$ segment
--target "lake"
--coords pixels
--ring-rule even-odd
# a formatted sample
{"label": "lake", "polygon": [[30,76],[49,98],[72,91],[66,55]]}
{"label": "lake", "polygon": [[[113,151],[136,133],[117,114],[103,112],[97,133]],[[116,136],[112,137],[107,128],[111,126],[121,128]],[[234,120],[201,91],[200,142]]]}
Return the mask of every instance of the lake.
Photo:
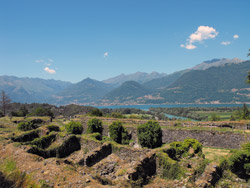
{"label": "lake", "polygon": [[241,107],[244,105],[242,104],[169,104],[165,105],[130,105],[112,106],[94,106],[101,109],[104,108],[116,109],[121,108],[134,108],[138,109],[147,110],[152,107],[155,108],[160,107],[165,108],[169,108],[186,107]]}

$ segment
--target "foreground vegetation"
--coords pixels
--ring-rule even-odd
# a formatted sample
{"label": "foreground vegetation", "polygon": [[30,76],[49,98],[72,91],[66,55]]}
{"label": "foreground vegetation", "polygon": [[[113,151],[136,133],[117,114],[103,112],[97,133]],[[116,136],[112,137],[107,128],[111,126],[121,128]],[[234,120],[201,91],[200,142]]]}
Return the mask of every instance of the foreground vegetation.
{"label": "foreground vegetation", "polygon": [[[66,118],[62,117],[54,117],[52,122],[50,122],[50,117],[41,117],[11,118],[5,117],[0,119],[0,146],[7,151],[13,147],[13,151],[17,151],[23,154],[17,155],[10,153],[2,154],[0,168],[0,174],[6,184],[10,183],[15,187],[55,187],[55,180],[61,185],[66,185],[70,182],[74,183],[80,181],[85,186],[101,186],[107,185],[111,186],[116,185],[120,187],[157,187],[158,184],[168,187],[193,187],[202,185],[224,187],[231,185],[237,186],[241,185],[246,186],[249,179],[250,149],[249,144],[243,145],[241,149],[235,150],[205,147],[195,139],[187,138],[183,141],[174,142],[166,144],[162,143],[162,128],[157,121],[149,121],[135,125],[137,129],[138,140],[132,139],[130,126],[123,122],[124,118],[113,118],[112,122],[107,123],[104,118],[99,118],[100,112],[95,117],[90,111],[89,115],[78,115],[70,121]],[[91,168],[79,165],[81,162],[74,159],[84,155],[77,152],[80,152],[87,156],[95,156],[93,150],[86,147],[82,147],[80,143],[92,143],[97,143],[100,147],[103,143],[105,147],[105,152],[109,150],[108,144],[112,144],[112,151],[119,159],[109,159],[109,155],[107,156]],[[132,169],[144,169],[144,165],[148,163],[152,166],[152,158],[149,157],[150,150],[155,153],[156,162],[158,167],[155,172],[151,175],[144,176],[144,171],[140,172],[138,178],[125,181],[122,177],[129,174]],[[116,163],[117,167],[110,175],[98,175],[94,172],[101,166],[109,166],[111,161],[121,161]],[[143,152],[137,155],[138,159],[131,157],[138,162],[131,163],[129,157],[122,160],[118,157],[119,153],[125,150],[131,152]],[[48,163],[50,161],[51,165],[51,169],[43,172],[34,171],[31,175],[26,168],[30,166],[35,169],[43,163]],[[75,174],[83,171],[94,178],[89,179],[86,175],[79,177]],[[56,170],[58,176],[51,176],[56,180],[51,179],[46,174]],[[31,155],[27,153],[33,154],[39,158],[32,157],[27,161],[21,156]],[[209,174],[216,174],[216,179],[209,183]],[[139,143],[144,149],[136,150],[132,147]],[[139,163],[143,158],[148,162],[142,162],[140,168],[133,165]],[[86,164],[92,164],[92,158],[86,158]],[[76,177],[66,181],[65,177],[72,175]],[[52,166],[54,157],[57,162]],[[108,130],[109,136],[105,133],[104,129]],[[178,129],[178,126],[172,126],[173,129]],[[59,158],[66,162],[60,162]],[[114,179],[110,178],[113,176],[117,177]],[[41,135],[45,131],[46,135]],[[83,121],[86,117],[87,121]],[[95,153],[101,156],[102,154]],[[44,168],[43,165],[39,168]]]}

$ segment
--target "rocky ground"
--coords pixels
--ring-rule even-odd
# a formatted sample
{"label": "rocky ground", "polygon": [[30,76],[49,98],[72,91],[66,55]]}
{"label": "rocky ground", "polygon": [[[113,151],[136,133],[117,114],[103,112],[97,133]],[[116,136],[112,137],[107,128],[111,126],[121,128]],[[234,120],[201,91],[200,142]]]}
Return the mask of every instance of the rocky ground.
{"label": "rocky ground", "polygon": [[[39,138],[53,134],[57,136],[44,148],[35,148],[29,143],[36,138],[29,136],[25,140],[23,136],[26,132],[17,130],[17,124],[5,118],[0,120],[0,181],[4,182],[0,187],[6,188],[17,184],[11,181],[17,181],[19,176],[15,178],[11,177],[11,170],[6,170],[9,164],[13,163],[20,174],[24,174],[30,181],[26,181],[26,185],[33,183],[34,185],[29,187],[53,187],[57,188],[106,187],[158,187],[207,187],[216,186],[219,180],[222,176],[218,171],[218,162],[208,161],[198,175],[197,171],[204,162],[204,157],[195,155],[193,150],[189,151],[191,157],[181,159],[178,163],[183,171],[182,175],[176,179],[172,179],[167,177],[162,174],[163,169],[159,163],[159,159],[158,154],[168,148],[168,144],[154,150],[135,148],[133,146],[124,146],[111,142],[98,141],[86,134],[78,135],[69,135],[64,132],[64,122],[55,120],[53,124],[60,127],[60,131],[52,132],[48,130],[47,125],[52,123],[45,121],[41,122],[37,129]],[[223,179],[225,185],[230,183],[247,187],[248,185],[241,179],[233,178],[237,181],[230,181]],[[64,144],[66,140],[70,140],[68,144]],[[17,141],[16,137],[24,139]],[[53,151],[56,152],[54,157]]]}

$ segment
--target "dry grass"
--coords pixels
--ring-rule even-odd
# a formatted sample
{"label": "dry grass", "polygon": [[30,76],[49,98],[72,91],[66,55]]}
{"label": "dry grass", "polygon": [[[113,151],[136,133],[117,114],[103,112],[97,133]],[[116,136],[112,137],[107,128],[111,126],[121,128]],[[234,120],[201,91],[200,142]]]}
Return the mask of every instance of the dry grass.
{"label": "dry grass", "polygon": [[203,150],[204,155],[205,153],[205,158],[211,161],[215,161],[218,162],[220,158],[228,155],[231,150],[229,149],[216,148],[204,147]]}

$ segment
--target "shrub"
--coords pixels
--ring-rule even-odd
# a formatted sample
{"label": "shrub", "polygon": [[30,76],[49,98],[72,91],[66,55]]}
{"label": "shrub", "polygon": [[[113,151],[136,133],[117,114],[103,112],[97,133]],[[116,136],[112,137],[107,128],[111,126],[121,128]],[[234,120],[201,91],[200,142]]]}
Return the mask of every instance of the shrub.
{"label": "shrub", "polygon": [[[202,152],[202,145],[199,141],[195,139],[188,138],[183,141],[184,142],[177,141],[179,142],[172,142],[170,145],[170,149],[169,149],[166,151],[169,155],[171,158],[176,159],[180,158],[184,156],[198,154],[199,156],[203,155]],[[192,153],[188,153],[190,148],[191,148],[195,151]]]}
{"label": "shrub", "polygon": [[168,179],[179,179],[184,174],[182,169],[178,163],[170,158],[169,157],[167,154],[160,152],[157,155],[157,156],[159,160],[159,167],[161,170],[161,174],[159,175],[163,178]]}
{"label": "shrub", "polygon": [[17,129],[19,130],[26,131],[38,128],[38,126],[32,122],[21,122],[17,125]]}
{"label": "shrub", "polygon": [[232,155],[229,157],[228,162],[229,169],[240,177],[242,178],[246,178],[249,171],[250,159],[250,152],[243,150],[235,150]]}
{"label": "shrub", "polygon": [[111,115],[111,117],[116,118],[124,118],[124,116],[120,113],[116,112],[112,112]]}
{"label": "shrub", "polygon": [[36,108],[34,112],[31,113],[31,115],[40,116],[48,116],[53,117],[54,115],[52,111],[50,109],[46,108],[45,108],[40,107]]}
{"label": "shrub", "polygon": [[61,130],[60,129],[59,126],[55,125],[48,125],[47,128],[50,132],[55,131],[57,132]]}
{"label": "shrub", "polygon": [[40,138],[37,138],[30,142],[31,145],[35,145],[40,148],[44,149],[48,147],[56,138],[56,134],[49,134],[51,135],[47,135]]}
{"label": "shrub", "polygon": [[121,122],[120,121],[116,121],[114,122],[109,126],[109,130],[110,138],[114,141],[120,144],[128,144],[131,137],[128,133],[126,129],[123,127]]}
{"label": "shrub", "polygon": [[162,130],[159,124],[155,121],[148,121],[148,122],[139,126],[138,126],[137,130],[138,140],[141,146],[144,147],[153,148],[160,147],[162,144]]}
{"label": "shrub", "polygon": [[73,121],[69,122],[69,123],[65,125],[65,128],[68,133],[75,134],[81,134],[83,132],[83,128],[81,123],[80,122],[76,122]]}
{"label": "shrub", "polygon": [[102,135],[98,132],[94,133],[93,134],[92,132],[91,137],[97,140],[102,140]]}
{"label": "shrub", "polygon": [[98,116],[99,117],[103,116],[103,113],[97,108],[93,109],[90,113],[90,115],[94,116]]}
{"label": "shrub", "polygon": [[102,134],[103,129],[102,122],[102,121],[96,118],[94,118],[90,120],[89,119],[88,124],[87,133],[98,133]]}
{"label": "shrub", "polygon": [[39,130],[34,130],[26,132],[24,134],[14,137],[10,138],[15,142],[23,142],[30,141],[34,140],[34,139],[39,137]]}

